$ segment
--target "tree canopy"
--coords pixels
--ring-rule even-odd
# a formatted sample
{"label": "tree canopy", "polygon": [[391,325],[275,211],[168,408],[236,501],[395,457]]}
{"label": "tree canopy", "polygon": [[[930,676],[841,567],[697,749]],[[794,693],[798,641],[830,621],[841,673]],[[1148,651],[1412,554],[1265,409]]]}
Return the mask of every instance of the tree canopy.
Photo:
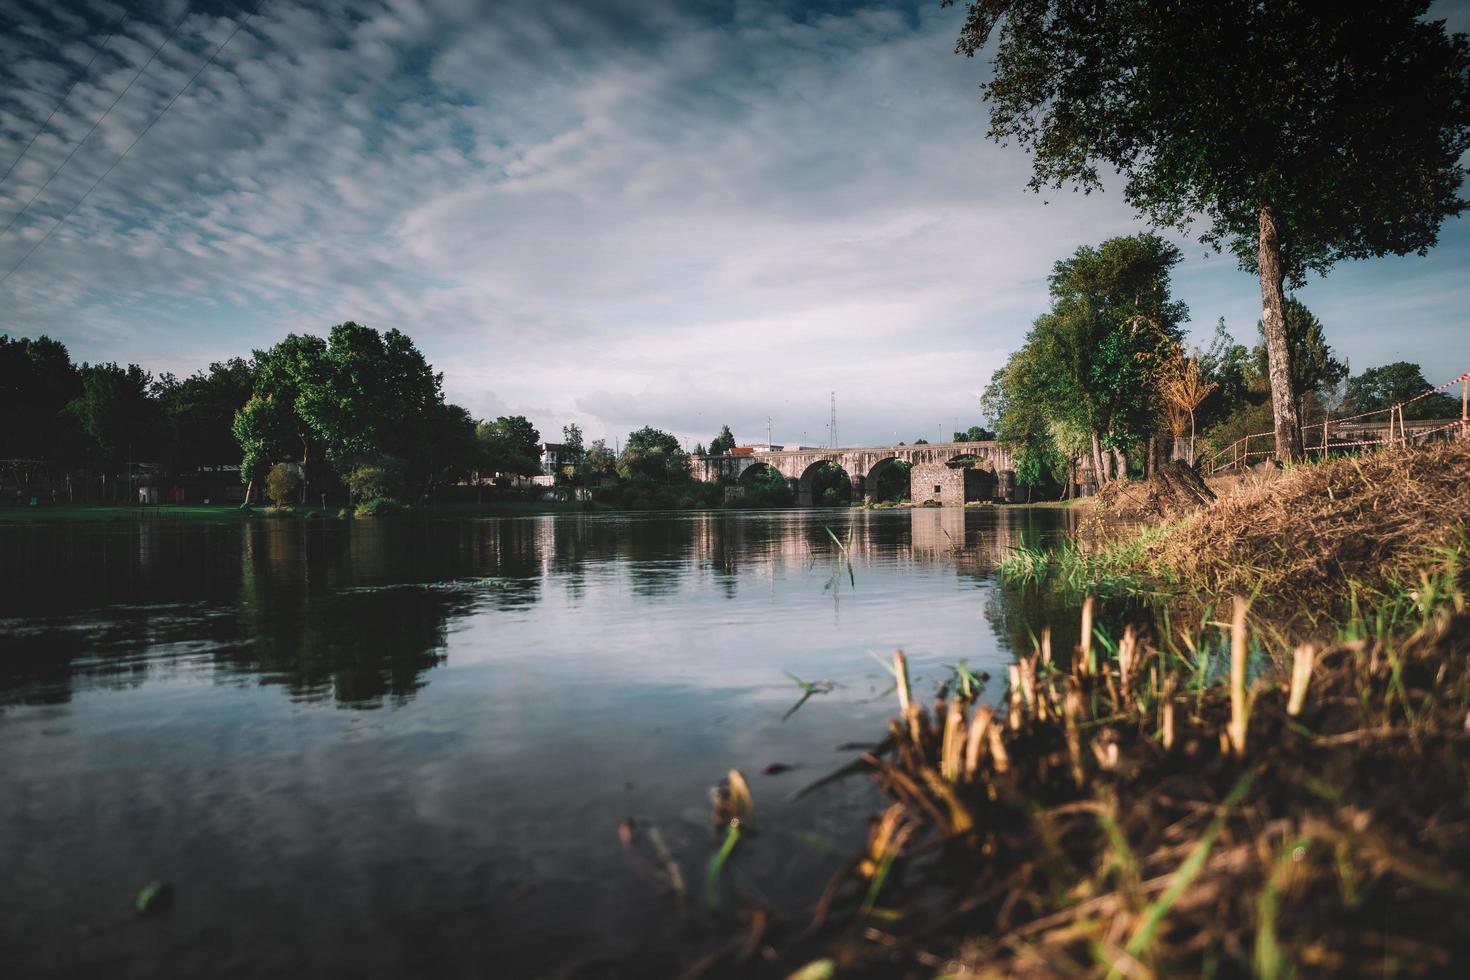
{"label": "tree canopy", "polygon": [[467,469],[475,450],[470,419],[464,409],[444,403],[441,380],[407,336],[394,328],[386,333],[349,321],[331,328],[328,338],[292,334],[268,350],[255,352],[256,377],[250,398],[234,417],[232,428],[242,450],[242,478],[252,482],[266,463],[298,458],[307,476],[301,491],[305,494],[314,469],[329,467],[340,476],[367,464],[403,472],[406,486],[427,488],[437,478]]}
{"label": "tree canopy", "polygon": [[[1418,365],[1400,361],[1367,370],[1348,380],[1346,387],[1346,402],[1353,412],[1368,412],[1382,409],[1425,393],[1431,386]],[[1443,394],[1434,394],[1405,405],[1403,415],[1406,420],[1449,419],[1458,418],[1460,407],[1455,399]]]}
{"label": "tree canopy", "polygon": [[1033,154],[1032,188],[1102,188],[1104,165],[1123,175],[1125,198],[1153,224],[1183,228],[1203,215],[1203,241],[1232,251],[1260,280],[1279,458],[1300,455],[1300,431],[1290,390],[1291,362],[1284,321],[1283,282],[1300,283],[1307,270],[1324,272],[1340,259],[1425,251],[1436,243],[1441,222],[1464,211],[1462,156],[1470,145],[1470,51],[1464,35],[1449,35],[1442,21],[1426,21],[1427,0],[1342,5],[1310,0],[1185,0],[1163,6],[1143,0],[1080,4],[1065,0],[972,0],[956,48],[973,57],[998,33],[993,77],[980,87],[990,106],[990,137],[1001,143],[1014,139]]}
{"label": "tree canopy", "polygon": [[710,442],[708,449],[709,455],[720,455],[735,447],[736,441],[728,425],[721,427],[719,434]]}
{"label": "tree canopy", "polygon": [[687,479],[689,472],[689,458],[683,451],[676,437],[664,431],[646,426],[630,433],[616,464],[618,474],[626,479],[640,479],[664,482],[673,482]]}
{"label": "tree canopy", "polygon": [[493,421],[480,423],[476,431],[483,451],[485,469],[494,473],[529,476],[541,474],[541,466],[539,449],[540,437],[538,430],[523,416],[499,417]]}

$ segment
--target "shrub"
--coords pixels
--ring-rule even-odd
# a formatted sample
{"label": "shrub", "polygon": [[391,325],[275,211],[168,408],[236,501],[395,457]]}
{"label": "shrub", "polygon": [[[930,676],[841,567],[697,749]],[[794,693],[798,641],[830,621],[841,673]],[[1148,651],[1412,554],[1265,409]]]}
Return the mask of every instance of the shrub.
{"label": "shrub", "polygon": [[406,512],[409,508],[400,502],[392,499],[381,497],[375,497],[357,505],[353,513],[355,517],[361,518],[382,516]]}
{"label": "shrub", "polygon": [[292,502],[300,485],[300,479],[291,467],[278,463],[270,468],[266,477],[265,486],[267,496],[277,508],[285,507]]}
{"label": "shrub", "polygon": [[360,462],[350,468],[343,478],[354,500],[371,502],[375,500],[401,500],[405,483],[406,466],[403,460],[388,455]]}

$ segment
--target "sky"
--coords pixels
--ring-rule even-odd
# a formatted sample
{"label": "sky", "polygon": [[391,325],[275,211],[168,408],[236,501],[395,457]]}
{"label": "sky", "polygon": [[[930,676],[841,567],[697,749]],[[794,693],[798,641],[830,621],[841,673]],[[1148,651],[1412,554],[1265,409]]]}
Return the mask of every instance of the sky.
{"label": "sky", "polygon": [[[177,0],[123,6],[106,0],[9,0],[0,16],[0,171],[18,161],[0,187],[0,297],[0,334],[59,338],[78,360],[130,362],[179,374],[347,320],[406,331],[444,377],[445,395],[480,418],[523,413],[552,441],[569,422],[610,443],[647,424],[705,443],[726,423],[742,442],[776,443],[826,445],[832,395],[843,446],[936,440],[980,421],[979,394],[1046,305],[1045,278],[1053,263],[1081,245],[1145,229],[1118,193],[1028,192],[1029,156],[986,140],[987,114],[978,92],[989,66],[952,52],[964,11],[929,3],[395,0],[391,3]],[[1434,383],[1470,367],[1470,217],[1450,220],[1430,255],[1346,263],[1299,291],[1355,371],[1396,360],[1416,361]],[[1257,280],[1187,236],[1173,235],[1185,253],[1174,288],[1191,310],[1191,337],[1205,342],[1221,316],[1237,339],[1254,344],[1260,304]],[[1470,0],[1435,5],[1453,30],[1470,31]]]}

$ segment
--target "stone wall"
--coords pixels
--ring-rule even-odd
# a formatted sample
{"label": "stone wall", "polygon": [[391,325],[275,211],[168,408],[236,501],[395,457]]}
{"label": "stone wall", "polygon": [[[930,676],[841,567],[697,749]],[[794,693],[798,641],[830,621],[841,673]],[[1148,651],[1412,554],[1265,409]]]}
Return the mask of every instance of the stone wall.
{"label": "stone wall", "polygon": [[[961,506],[967,502],[1005,499],[1005,488],[991,469],[980,467],[953,467],[940,463],[922,463],[914,465],[910,473],[911,483],[911,499],[916,506],[932,500],[944,506]],[[1004,470],[1002,477],[1010,473]]]}

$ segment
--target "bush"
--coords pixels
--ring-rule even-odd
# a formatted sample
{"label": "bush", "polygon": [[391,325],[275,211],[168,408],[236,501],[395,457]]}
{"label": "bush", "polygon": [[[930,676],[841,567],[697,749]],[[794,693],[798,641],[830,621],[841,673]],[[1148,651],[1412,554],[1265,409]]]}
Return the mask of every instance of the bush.
{"label": "bush", "polygon": [[300,486],[300,479],[291,467],[278,463],[270,467],[265,482],[266,495],[277,508],[283,508],[292,502]]}
{"label": "bush", "polygon": [[407,506],[398,501],[382,497],[375,497],[357,505],[353,513],[355,517],[362,518],[381,516],[403,513],[409,510]]}
{"label": "bush", "polygon": [[406,474],[406,465],[403,460],[388,455],[360,462],[349,469],[343,478],[354,500],[370,502],[377,500],[398,500],[402,498]]}

